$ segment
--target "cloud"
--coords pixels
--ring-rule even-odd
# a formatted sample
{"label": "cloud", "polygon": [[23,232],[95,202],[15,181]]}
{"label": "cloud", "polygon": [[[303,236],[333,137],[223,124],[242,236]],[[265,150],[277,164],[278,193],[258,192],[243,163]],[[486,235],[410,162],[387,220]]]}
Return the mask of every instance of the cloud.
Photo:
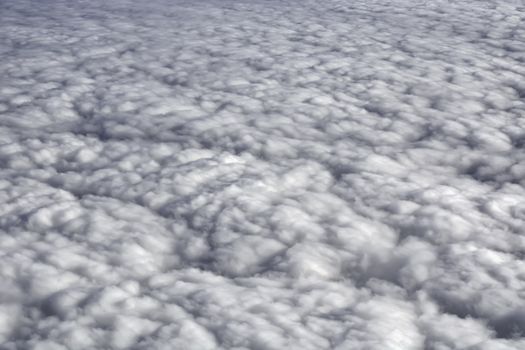
{"label": "cloud", "polygon": [[393,349],[524,349],[525,228],[524,77],[523,7],[503,2],[388,1],[205,1],[20,1],[0,2],[0,260],[0,348],[5,349]]}

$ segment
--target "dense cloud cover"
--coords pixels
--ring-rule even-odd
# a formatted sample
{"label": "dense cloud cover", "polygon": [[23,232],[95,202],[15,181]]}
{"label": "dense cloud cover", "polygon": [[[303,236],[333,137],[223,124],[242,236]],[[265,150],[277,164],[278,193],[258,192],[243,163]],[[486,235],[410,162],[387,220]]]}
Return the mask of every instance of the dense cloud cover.
{"label": "dense cloud cover", "polygon": [[61,1],[0,0],[0,349],[172,349],[431,350],[464,349],[488,350],[525,349],[525,5],[517,1],[355,1],[347,0],[321,1],[192,1],[164,0]]}

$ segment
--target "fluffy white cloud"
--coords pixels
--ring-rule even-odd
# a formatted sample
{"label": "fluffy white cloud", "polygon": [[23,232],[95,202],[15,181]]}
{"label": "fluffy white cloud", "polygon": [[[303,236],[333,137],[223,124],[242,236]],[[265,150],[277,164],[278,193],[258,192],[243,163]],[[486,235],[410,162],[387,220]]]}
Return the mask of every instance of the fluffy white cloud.
{"label": "fluffy white cloud", "polygon": [[523,4],[505,1],[299,1],[205,1],[163,0],[67,1],[4,0],[0,2],[0,349],[299,349],[484,350],[525,348],[525,40]]}

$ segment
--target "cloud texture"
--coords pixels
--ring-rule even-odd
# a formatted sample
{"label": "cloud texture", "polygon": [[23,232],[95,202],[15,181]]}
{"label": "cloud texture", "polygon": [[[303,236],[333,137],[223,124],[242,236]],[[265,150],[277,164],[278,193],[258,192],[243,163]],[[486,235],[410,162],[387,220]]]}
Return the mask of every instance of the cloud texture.
{"label": "cloud texture", "polygon": [[61,1],[2,0],[0,6],[0,349],[177,349],[194,350],[221,349],[506,350],[525,349],[525,6],[518,1],[309,1],[169,1],[165,0]]}

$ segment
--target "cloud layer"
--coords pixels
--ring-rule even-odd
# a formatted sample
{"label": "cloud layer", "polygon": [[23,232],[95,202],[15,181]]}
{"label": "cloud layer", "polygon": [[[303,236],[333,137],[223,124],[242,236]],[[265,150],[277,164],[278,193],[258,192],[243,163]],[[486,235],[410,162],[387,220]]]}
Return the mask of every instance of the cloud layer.
{"label": "cloud layer", "polygon": [[285,1],[185,1],[179,0],[53,1],[8,0],[0,2],[0,340],[1,349],[238,349],[497,350],[525,348],[525,9],[519,2],[497,1]]}

